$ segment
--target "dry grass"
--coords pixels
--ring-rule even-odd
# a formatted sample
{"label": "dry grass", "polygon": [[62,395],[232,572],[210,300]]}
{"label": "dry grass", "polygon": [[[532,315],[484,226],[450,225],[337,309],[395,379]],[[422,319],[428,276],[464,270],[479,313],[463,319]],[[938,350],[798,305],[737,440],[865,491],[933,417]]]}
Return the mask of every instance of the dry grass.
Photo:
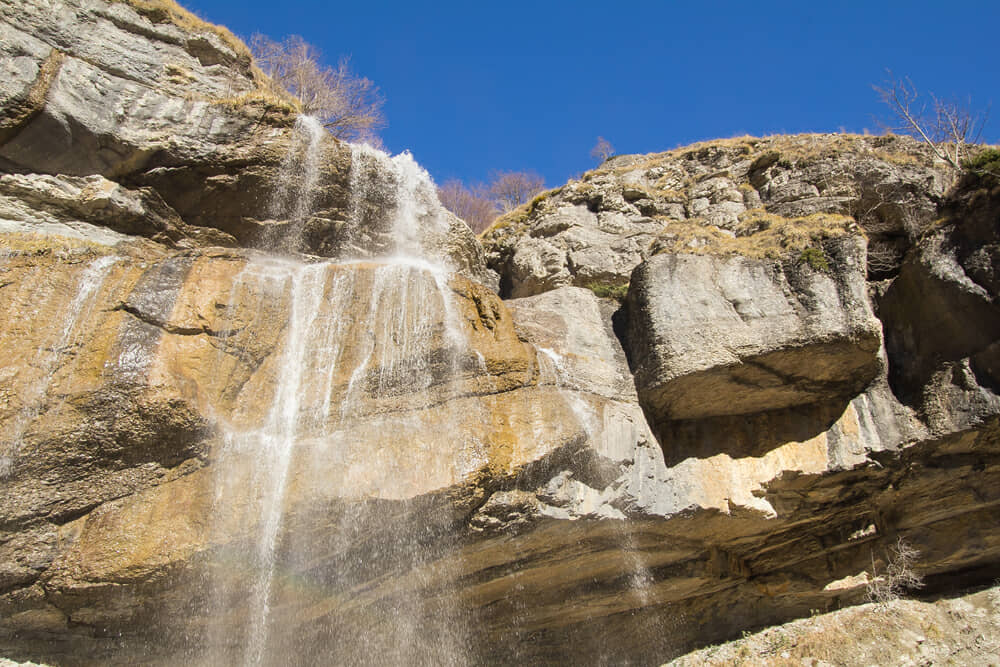
{"label": "dry grass", "polygon": [[845,153],[860,153],[871,154],[893,164],[911,166],[932,166],[935,160],[929,149],[911,138],[897,135],[874,136],[842,133],[775,135],[764,137],[742,136],[704,141],[672,149],[668,151],[636,156],[630,164],[608,166],[587,172],[583,177],[586,181],[595,176],[610,173],[621,174],[641,169],[650,169],[668,162],[690,157],[695,160],[698,155],[708,151],[719,150],[730,153],[733,160],[750,159],[769,151],[779,151],[782,160],[790,164],[799,163],[810,164],[821,160],[834,158]]}
{"label": "dry grass", "polygon": [[171,23],[188,32],[211,32],[217,36],[239,56],[251,57],[250,51],[246,44],[225,27],[213,24],[205,21],[173,0],[110,0],[114,2],[121,2],[131,7],[153,23]]}
{"label": "dry grass", "polygon": [[933,603],[899,600],[888,603],[887,609],[871,604],[857,606],[770,628],[725,644],[709,647],[681,657],[668,664],[675,667],[699,667],[721,665],[759,665],[771,667],[798,667],[802,665],[904,665],[924,664],[985,665],[997,664],[997,651],[1000,647],[1000,596],[995,588],[952,600],[946,599]]}
{"label": "dry grass", "polygon": [[[667,203],[686,204],[690,201],[690,189],[699,181],[719,175],[729,175],[739,192],[745,195],[756,190],[745,178],[732,178],[731,173],[743,173],[721,160],[718,170],[697,174],[686,164],[690,156],[692,163],[702,164],[712,154],[725,153],[729,164],[747,164],[770,154],[767,164],[793,169],[852,155],[865,156],[899,166],[932,166],[934,161],[929,149],[911,138],[891,135],[875,136],[841,133],[823,134],[775,135],[763,138],[744,136],[700,142],[665,152],[634,156],[617,156],[600,168],[584,173],[579,181],[572,183],[567,187],[577,195],[585,194],[587,189],[600,190],[593,182],[607,176],[620,177],[631,172],[665,168],[671,173],[660,176],[652,186],[628,181],[628,188],[648,192],[649,198]],[[744,255],[754,257],[777,257],[804,250],[825,239],[852,233],[862,234],[851,218],[829,214],[820,214],[791,220],[766,213],[763,209],[754,209],[741,215],[735,238],[702,220],[692,219],[684,222],[669,220],[659,240],[654,243],[653,252],[683,252]],[[480,237],[489,238],[494,231],[522,229],[530,220],[535,208],[529,206],[519,208],[498,218]]]}
{"label": "dry grass", "polygon": [[479,239],[484,240],[495,236],[502,231],[512,231],[522,229],[530,216],[534,214],[544,203],[547,199],[562,192],[563,187],[541,192],[536,195],[528,202],[506,213],[499,216],[485,229],[478,235]]}
{"label": "dry grass", "polygon": [[[300,104],[298,100],[282,89],[258,67],[253,64],[253,57],[250,49],[244,42],[225,27],[205,21],[173,0],[109,0],[126,4],[154,24],[170,23],[189,33],[202,33],[206,32],[214,34],[240,58],[250,63],[250,74],[259,94],[252,93],[217,101],[223,104],[235,105],[242,98],[248,102],[265,101],[277,107],[286,107],[290,105],[297,111]],[[166,74],[179,83],[183,83],[189,74],[176,64],[168,64]]]}
{"label": "dry grass", "polygon": [[263,87],[234,96],[223,98],[213,98],[206,100],[211,103],[225,106],[232,109],[240,109],[255,104],[260,104],[264,106],[291,114],[297,114],[301,112],[301,106],[300,102],[283,91],[276,91],[267,87]]}
{"label": "dry grass", "polygon": [[659,189],[660,184],[669,181],[666,177],[656,184],[658,188],[653,194],[664,201],[670,203],[678,203],[683,204],[687,202],[689,198],[686,192],[670,188]]}
{"label": "dry grass", "polygon": [[6,231],[0,237],[0,257],[13,257],[24,256],[35,257],[50,256],[59,259],[74,258],[79,262],[81,257],[88,257],[92,255],[102,255],[108,252],[107,246],[87,239],[68,236],[44,234],[22,231]]}
{"label": "dry grass", "polygon": [[725,256],[739,255],[759,259],[765,258],[778,259],[813,248],[825,240],[853,234],[862,234],[852,217],[833,214],[818,214],[797,218],[786,218],[768,213],[762,209],[754,209],[741,215],[739,225],[731,234],[698,218],[681,221],[669,220],[653,245],[651,254],[672,253],[705,254]]}

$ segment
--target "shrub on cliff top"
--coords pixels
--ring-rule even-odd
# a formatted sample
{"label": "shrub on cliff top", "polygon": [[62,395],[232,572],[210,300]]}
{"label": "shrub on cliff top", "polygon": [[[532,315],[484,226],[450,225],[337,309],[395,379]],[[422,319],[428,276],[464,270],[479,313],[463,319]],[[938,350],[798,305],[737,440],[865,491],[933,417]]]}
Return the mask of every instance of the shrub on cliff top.
{"label": "shrub on cliff top", "polygon": [[962,163],[966,170],[980,176],[988,176],[996,179],[1000,179],[1000,149],[992,148],[986,148],[974,156]]}

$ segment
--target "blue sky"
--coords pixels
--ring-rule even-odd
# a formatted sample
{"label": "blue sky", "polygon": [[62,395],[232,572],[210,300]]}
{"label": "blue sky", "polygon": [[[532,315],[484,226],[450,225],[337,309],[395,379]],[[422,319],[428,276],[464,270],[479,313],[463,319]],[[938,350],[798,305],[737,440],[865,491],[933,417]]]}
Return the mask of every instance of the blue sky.
{"label": "blue sky", "polygon": [[[887,68],[940,97],[971,98],[975,109],[1000,101],[1000,1],[784,2],[583,2],[408,2],[297,0],[180,0],[187,8],[245,38],[258,31],[276,39],[297,33],[321,49],[328,64],[347,54],[356,72],[373,80],[384,94],[388,125],[380,134],[391,153],[409,149],[439,183],[454,177],[469,182],[487,179],[491,170],[536,170],[552,188],[594,166],[589,154],[599,134],[607,138],[619,153],[650,153],[709,138],[794,132],[876,131],[889,114],[870,87],[884,79]],[[989,143],[1000,143],[1000,108],[983,136]]]}

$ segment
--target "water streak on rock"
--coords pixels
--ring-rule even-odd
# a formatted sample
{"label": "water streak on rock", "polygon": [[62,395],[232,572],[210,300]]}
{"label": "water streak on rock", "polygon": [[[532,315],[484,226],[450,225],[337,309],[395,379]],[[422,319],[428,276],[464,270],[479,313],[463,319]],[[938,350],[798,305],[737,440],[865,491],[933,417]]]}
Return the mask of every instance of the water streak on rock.
{"label": "water streak on rock", "polygon": [[[100,256],[87,264],[77,274],[76,284],[70,288],[76,292],[57,316],[61,326],[54,327],[55,335],[35,351],[35,357],[27,362],[38,375],[18,398],[21,406],[15,418],[9,421],[0,436],[0,442],[8,443],[4,451],[0,453],[0,480],[10,475],[15,465],[25,430],[46,408],[44,401],[53,379],[61,364],[72,361],[71,348],[77,334],[77,323],[86,321],[96,302],[96,296],[118,260],[116,256]],[[18,316],[33,319],[40,313],[44,313],[50,301],[58,298],[61,286],[48,284],[41,275],[38,282],[31,281],[31,294],[18,295],[24,299],[16,299]],[[0,378],[4,375],[4,369],[0,368]],[[10,360],[21,362],[26,360]]]}

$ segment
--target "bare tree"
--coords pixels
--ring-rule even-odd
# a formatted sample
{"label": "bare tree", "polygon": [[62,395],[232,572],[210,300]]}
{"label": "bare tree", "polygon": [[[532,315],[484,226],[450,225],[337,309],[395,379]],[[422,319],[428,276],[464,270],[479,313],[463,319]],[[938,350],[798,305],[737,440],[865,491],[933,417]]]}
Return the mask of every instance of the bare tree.
{"label": "bare tree", "polygon": [[598,136],[597,141],[590,153],[591,157],[601,163],[605,161],[614,154],[614,149],[611,143],[602,136]]}
{"label": "bare tree", "polygon": [[489,196],[503,212],[508,212],[520,205],[525,203],[545,188],[544,178],[532,171],[524,171],[522,172],[492,172],[491,177],[491,182],[488,188]]}
{"label": "bare tree", "polygon": [[917,573],[914,568],[921,553],[899,537],[896,544],[891,547],[883,570],[879,573],[872,553],[872,569],[871,578],[867,586],[867,596],[869,601],[877,604],[884,609],[893,601],[903,596],[906,592],[920,588],[924,585],[922,576]]}
{"label": "bare tree", "polygon": [[934,151],[935,155],[957,170],[963,170],[969,157],[969,146],[980,142],[983,129],[988,117],[988,110],[980,112],[972,110],[971,102],[961,103],[939,99],[932,93],[928,94],[930,105],[921,102],[917,89],[909,78],[897,79],[889,72],[884,86],[872,86],[883,102],[887,104],[897,117],[899,125],[887,129],[903,132],[922,140]]}
{"label": "bare tree", "polygon": [[460,180],[454,179],[445,182],[438,189],[438,195],[441,202],[446,208],[466,222],[474,233],[478,233],[486,229],[497,216],[498,211],[487,190],[483,184],[478,184],[468,188]]}
{"label": "bare tree", "polygon": [[377,88],[369,79],[352,74],[349,67],[349,59],[343,57],[335,68],[321,65],[321,52],[295,34],[277,42],[261,34],[252,37],[250,46],[259,67],[278,84],[300,100],[303,113],[316,116],[333,135],[341,139],[356,140],[373,137],[376,130],[385,124],[381,109],[383,100]]}

